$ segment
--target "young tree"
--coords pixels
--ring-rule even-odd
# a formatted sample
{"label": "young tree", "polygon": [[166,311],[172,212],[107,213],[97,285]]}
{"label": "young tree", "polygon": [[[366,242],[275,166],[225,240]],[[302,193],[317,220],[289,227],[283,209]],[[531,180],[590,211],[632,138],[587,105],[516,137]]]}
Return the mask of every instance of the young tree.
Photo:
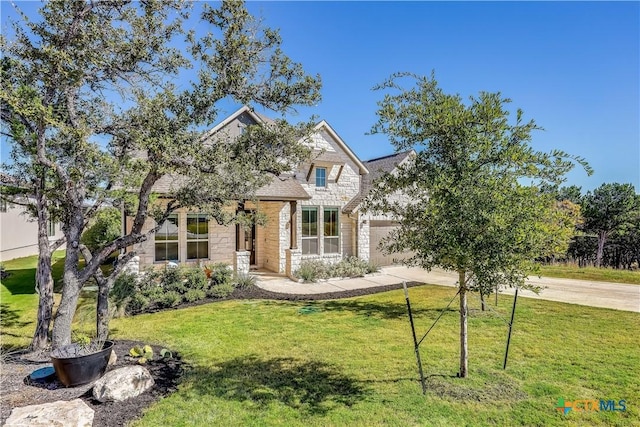
{"label": "young tree", "polygon": [[605,183],[592,192],[588,192],[584,199],[583,208],[585,219],[585,230],[598,234],[598,244],[595,263],[597,267],[601,267],[605,244],[610,235],[626,223],[628,222],[635,207],[635,190],[632,184]]}
{"label": "young tree", "polygon": [[[531,133],[540,128],[532,121],[524,122],[519,109],[514,125],[509,123],[507,105],[511,101],[496,93],[482,92],[465,103],[460,96],[445,94],[434,79],[407,74],[396,74],[375,89],[386,92],[379,104],[378,119],[371,132],[386,134],[397,151],[417,149],[415,161],[402,164],[395,173],[384,175],[371,193],[368,209],[388,213],[399,220],[400,227],[386,239],[386,247],[392,252],[410,251],[414,254],[405,262],[428,269],[437,266],[457,272],[460,298],[460,378],[468,375],[467,317],[467,292],[472,289],[488,294],[498,286],[524,286],[527,275],[534,270],[534,258],[566,248],[567,235],[551,232],[566,227],[565,210],[556,208],[552,194],[538,189],[541,184],[557,185],[574,164],[565,153],[558,151],[547,154],[536,151],[531,147]],[[401,83],[407,79],[415,80],[415,86],[405,89]],[[387,195],[399,192],[407,196],[401,199]]]}
{"label": "young tree", "polygon": [[[224,2],[214,9],[203,3],[199,21],[209,30],[205,36],[182,31],[186,10],[182,1],[98,2],[76,0],[45,3],[41,23],[24,22],[27,33],[16,27],[16,40],[6,47],[7,57],[16,64],[16,82],[2,89],[2,105],[14,114],[12,122],[27,126],[33,135],[31,149],[37,164],[52,171],[57,188],[56,202],[63,208],[63,228],[67,243],[61,302],[55,316],[52,338],[54,348],[70,342],[72,321],[81,287],[93,276],[99,284],[97,329],[99,338],[107,337],[106,301],[111,284],[133,252],[121,259],[108,277],[103,277],[99,267],[112,252],[148,239],[171,212],[182,207],[195,207],[223,222],[226,203],[252,198],[252,194],[272,176],[288,169],[308,152],[297,142],[311,127],[307,124],[294,127],[281,120],[258,129],[252,128],[235,141],[203,140],[201,129],[216,121],[219,101],[229,97],[241,103],[255,103],[284,114],[296,105],[312,105],[319,100],[320,79],[306,75],[301,66],[282,54],[278,32],[260,28],[241,2]],[[134,218],[130,232],[90,250],[79,241],[90,219],[105,200],[123,202]],[[153,185],[167,175],[180,176],[168,203],[154,206]],[[170,44],[179,34],[185,34],[185,56]],[[197,68],[196,78],[183,79],[180,72],[193,63]],[[143,225],[150,216],[159,225],[143,233]],[[86,262],[82,269],[78,262],[82,256]],[[88,201],[95,201],[90,209],[85,208]],[[181,81],[178,88],[172,81]]]}

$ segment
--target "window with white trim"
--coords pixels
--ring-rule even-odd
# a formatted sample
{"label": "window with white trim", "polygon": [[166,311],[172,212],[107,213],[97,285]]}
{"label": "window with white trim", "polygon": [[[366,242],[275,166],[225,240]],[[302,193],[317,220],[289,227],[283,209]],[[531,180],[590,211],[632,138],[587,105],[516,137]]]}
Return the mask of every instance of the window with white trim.
{"label": "window with white trim", "polygon": [[187,214],[187,260],[202,259],[209,259],[208,250],[208,238],[209,220],[206,215],[198,214]]}
{"label": "window with white trim", "polygon": [[179,261],[179,245],[178,241],[179,237],[179,231],[178,214],[171,214],[155,234],[155,261]]}
{"label": "window with white trim", "polygon": [[324,246],[323,252],[326,254],[334,254],[340,252],[339,247],[339,213],[338,208],[324,208],[323,216]]}
{"label": "window with white trim", "polygon": [[318,254],[318,208],[314,207],[302,207],[302,254],[306,255],[309,254]]}
{"label": "window with white trim", "polygon": [[315,186],[318,187],[326,187],[326,168],[322,167],[317,167],[315,170],[315,178],[316,176],[315,182]]}

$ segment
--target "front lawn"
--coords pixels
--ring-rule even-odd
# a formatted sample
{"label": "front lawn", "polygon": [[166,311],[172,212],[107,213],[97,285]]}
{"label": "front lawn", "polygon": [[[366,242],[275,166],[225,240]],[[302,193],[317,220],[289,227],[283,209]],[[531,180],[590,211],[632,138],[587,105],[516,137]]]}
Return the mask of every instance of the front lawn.
{"label": "front lawn", "polygon": [[[433,425],[638,425],[640,393],[639,314],[527,299],[519,300],[508,369],[502,370],[507,325],[494,314],[473,310],[470,321],[470,378],[462,380],[452,377],[457,372],[458,320],[455,310],[445,315],[421,347],[425,372],[429,375],[427,396],[421,394],[402,291],[398,291],[358,298],[311,303],[260,301],[233,301],[113,321],[114,336],[163,343],[182,353],[192,368],[178,392],[153,406],[136,426],[187,425]],[[456,291],[435,285],[411,289],[418,330],[424,332]],[[570,400],[584,399],[627,400],[627,412],[561,413],[555,409],[559,398]],[[510,298],[504,296],[498,310],[505,317],[509,312]],[[300,310],[310,305],[317,310]]]}
{"label": "front lawn", "polygon": [[[152,406],[134,426],[285,425],[324,426],[426,425],[431,426],[469,425],[578,426],[585,425],[618,426],[639,425],[640,378],[640,314],[602,309],[523,298],[519,299],[507,371],[502,369],[507,328],[504,320],[492,312],[480,312],[478,299],[473,298],[469,325],[470,379],[456,379],[458,347],[458,318],[454,303],[422,345],[421,354],[429,385],[426,397],[421,392],[402,290],[350,299],[313,302],[295,302],[244,300],[223,302],[114,320],[111,325],[114,338],[158,343],[180,353],[190,366],[178,391]],[[417,328],[420,337],[456,292],[453,288],[428,285],[410,289]],[[587,399],[626,400],[626,412],[571,412],[566,416],[556,410],[559,398],[569,401]],[[513,299],[506,295],[499,300],[498,314],[507,319]],[[28,343],[29,327],[13,327],[12,332],[20,342]],[[2,304],[15,308],[15,297],[2,285]],[[36,305],[19,316],[18,321],[27,322]]]}

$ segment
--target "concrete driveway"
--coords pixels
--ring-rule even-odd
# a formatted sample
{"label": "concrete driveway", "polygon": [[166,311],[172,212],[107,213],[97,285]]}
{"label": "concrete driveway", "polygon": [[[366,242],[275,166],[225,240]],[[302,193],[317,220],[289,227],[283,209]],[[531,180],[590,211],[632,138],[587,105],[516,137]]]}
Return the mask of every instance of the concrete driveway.
{"label": "concrete driveway", "polygon": [[[519,295],[526,297],[568,303],[636,312],[640,312],[640,285],[567,279],[529,277],[529,282],[544,289],[538,295],[530,291],[522,290]],[[430,273],[418,268],[411,268],[400,266],[382,267],[381,272],[362,278],[331,280],[315,283],[297,283],[279,275],[258,274],[258,286],[270,291],[283,293],[298,294],[312,294],[333,292],[402,283],[404,281],[412,281],[445,286],[455,286],[457,281],[457,274],[434,268]],[[506,289],[500,293],[509,294],[514,294],[514,289]]]}

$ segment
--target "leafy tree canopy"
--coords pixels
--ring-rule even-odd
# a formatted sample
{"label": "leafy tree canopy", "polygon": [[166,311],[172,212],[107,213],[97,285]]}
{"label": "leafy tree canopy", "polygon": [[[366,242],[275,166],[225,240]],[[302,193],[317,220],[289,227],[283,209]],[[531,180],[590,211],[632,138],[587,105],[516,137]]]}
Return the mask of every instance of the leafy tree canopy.
{"label": "leafy tree canopy", "polygon": [[[566,208],[560,209],[549,193],[540,190],[541,184],[557,186],[576,161],[584,163],[581,159],[556,150],[550,153],[537,152],[532,146],[532,132],[540,129],[533,120],[525,121],[521,110],[517,110],[515,122],[510,124],[508,105],[511,101],[498,93],[483,92],[465,102],[459,95],[445,94],[433,78],[396,74],[375,89],[386,92],[379,104],[378,119],[371,132],[386,134],[397,150],[417,149],[414,162],[406,162],[396,173],[385,175],[372,195],[370,209],[394,214],[400,221],[402,227],[387,240],[389,250],[414,252],[409,262],[427,268],[436,266],[470,273],[471,282],[477,287],[490,289],[498,285],[523,285],[525,277],[534,269],[533,259],[565,250],[569,234],[557,232],[574,224],[575,210]],[[408,197],[400,201],[385,196],[399,191]],[[411,78],[416,85],[406,89],[401,84]]]}
{"label": "leafy tree canopy", "polygon": [[[243,2],[225,1],[213,7],[205,3],[176,0],[116,1],[63,0],[43,3],[38,19],[24,16],[12,26],[14,36],[2,38],[2,86],[0,96],[3,132],[12,145],[13,163],[5,166],[14,173],[25,173],[24,182],[42,181],[44,170],[47,174],[43,194],[50,206],[57,206],[67,244],[63,296],[53,329],[54,347],[67,343],[79,288],[91,277],[100,275],[99,265],[114,251],[148,239],[159,228],[143,229],[146,219],[152,216],[158,225],[175,209],[196,207],[223,222],[227,203],[251,198],[257,188],[308,154],[298,140],[309,133],[312,122],[293,126],[281,119],[246,133],[236,140],[203,140],[202,129],[218,120],[219,103],[227,98],[243,104],[255,104],[283,114],[294,110],[297,105],[314,105],[320,98],[320,77],[307,75],[301,65],[283,54],[279,32],[262,26],[247,11]],[[96,212],[107,200],[126,205],[134,219],[129,233],[86,252],[79,238]],[[155,206],[154,185],[162,179],[171,180],[170,203]],[[127,260],[126,256],[108,279],[95,277],[106,288]],[[186,28],[185,20],[195,11],[198,32]],[[86,259],[86,267],[78,267],[81,255]],[[195,76],[183,73],[193,67]]]}

